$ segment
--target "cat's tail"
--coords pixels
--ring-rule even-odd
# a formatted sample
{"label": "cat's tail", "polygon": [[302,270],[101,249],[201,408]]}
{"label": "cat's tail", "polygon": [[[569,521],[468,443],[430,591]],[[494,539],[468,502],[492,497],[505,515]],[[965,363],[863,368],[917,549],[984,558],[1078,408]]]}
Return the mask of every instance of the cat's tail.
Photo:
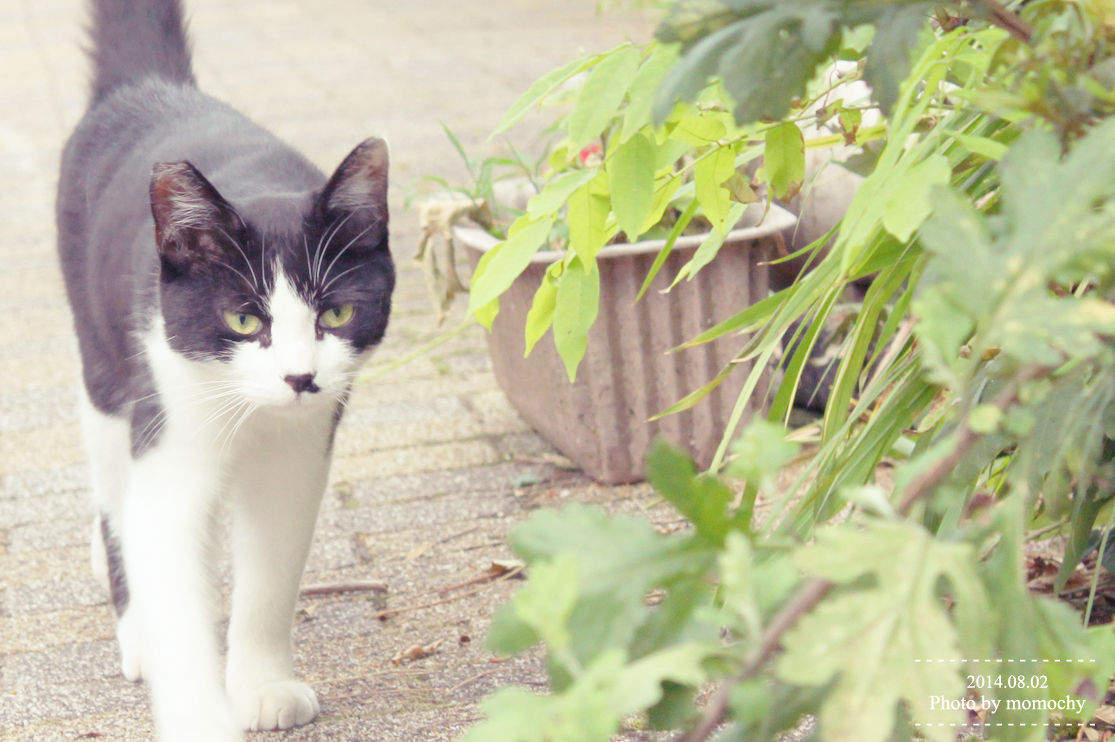
{"label": "cat's tail", "polygon": [[183,14],[180,0],[91,0],[92,20],[90,31],[92,45],[90,56],[93,63],[92,99],[95,103],[120,86],[150,77],[156,77],[184,84],[195,84]]}

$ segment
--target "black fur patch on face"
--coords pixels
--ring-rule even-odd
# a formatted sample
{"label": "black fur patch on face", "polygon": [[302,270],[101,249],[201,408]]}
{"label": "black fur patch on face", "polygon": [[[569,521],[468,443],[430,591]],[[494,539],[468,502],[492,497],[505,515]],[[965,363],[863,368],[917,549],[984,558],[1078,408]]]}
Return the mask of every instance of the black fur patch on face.
{"label": "black fur patch on face", "polygon": [[386,229],[353,235],[342,225],[308,223],[305,228],[311,240],[302,251],[292,250],[284,253],[282,267],[298,294],[318,314],[350,304],[353,308],[352,319],[341,327],[331,328],[321,323],[317,327],[318,338],[330,333],[348,342],[356,354],[380,342],[386,330],[395,278],[393,266],[388,248]]}
{"label": "black fur patch on face", "polygon": [[[226,360],[240,342],[270,343],[269,318],[267,314],[267,300],[274,283],[274,263],[267,257],[263,241],[254,237],[246,227],[238,234],[220,238],[230,241],[222,259],[195,266],[190,271],[180,272],[164,264],[160,286],[160,298],[167,340],[174,350],[193,360]],[[257,316],[261,320],[259,331],[247,336],[238,333],[229,326],[225,319],[225,312]]]}
{"label": "black fur patch on face", "polygon": [[318,313],[350,304],[354,307],[353,320],[338,328],[319,327],[319,333],[330,332],[345,340],[359,353],[380,342],[386,330],[395,278],[389,247],[387,196],[388,153],[385,142],[370,138],[354,149],[344,160],[315,201],[313,210],[305,225],[306,235],[316,249],[288,255],[284,267],[300,294]]}
{"label": "black fur patch on face", "polygon": [[[363,142],[347,157],[319,194],[304,202],[264,194],[243,201],[239,209],[225,199],[190,163],[174,163],[155,166],[150,191],[161,264],[160,296],[166,336],[172,348],[190,358],[200,360],[225,360],[240,342],[270,343],[270,318],[267,313],[267,300],[274,286],[276,262],[304,300],[318,314],[350,304],[354,308],[352,319],[340,328],[318,325],[318,338],[329,332],[347,341],[357,354],[380,342],[386,329],[395,277],[388,241],[387,180],[387,150],[381,139]],[[259,330],[248,335],[237,334],[225,321],[225,312],[250,314],[260,319]]]}
{"label": "black fur patch on face", "polygon": [[238,333],[225,322],[225,312],[250,314],[266,320],[266,299],[274,283],[273,262],[269,258],[264,240],[194,167],[187,162],[158,164],[153,168],[150,189],[151,206],[161,267],[160,298],[167,340],[171,347],[193,360],[226,359],[237,343],[249,340],[268,342],[267,321],[260,322],[260,332],[247,336]]}

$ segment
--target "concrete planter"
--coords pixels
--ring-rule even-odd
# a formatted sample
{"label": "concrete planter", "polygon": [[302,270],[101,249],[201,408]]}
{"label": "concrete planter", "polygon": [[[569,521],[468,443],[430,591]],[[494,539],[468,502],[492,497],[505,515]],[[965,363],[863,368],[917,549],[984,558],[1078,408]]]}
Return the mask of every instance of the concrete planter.
{"label": "concrete planter", "polygon": [[[737,353],[743,342],[735,336],[674,354],[667,352],[768,294],[768,270],[762,263],[772,256],[775,236],[793,225],[793,215],[773,206],[759,225],[733,230],[715,260],[689,281],[684,281],[668,293],[661,293],[704,238],[700,235],[680,237],[653,285],[640,302],[633,301],[663,242],[653,241],[608,246],[600,253],[601,299],[599,316],[589,335],[587,352],[575,383],[571,385],[551,339],[543,338],[525,359],[524,325],[536,290],[547,267],[561,255],[542,251],[500,300],[500,311],[488,340],[496,379],[515,408],[539,434],[596,480],[610,485],[644,479],[644,457],[651,442],[658,434],[689,451],[703,467],[711,461],[749,367],[742,367],[693,409],[652,422],[647,420],[713,378]],[[466,246],[472,266],[498,241],[480,228],[456,226],[453,233],[458,243]]]}

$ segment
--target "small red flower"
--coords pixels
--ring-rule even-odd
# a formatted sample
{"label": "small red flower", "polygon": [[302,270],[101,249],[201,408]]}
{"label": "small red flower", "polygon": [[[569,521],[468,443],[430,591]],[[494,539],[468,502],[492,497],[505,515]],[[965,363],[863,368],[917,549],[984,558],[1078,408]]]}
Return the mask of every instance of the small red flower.
{"label": "small red flower", "polygon": [[580,163],[584,166],[599,164],[603,151],[602,145],[593,143],[583,148],[579,153],[579,157]]}

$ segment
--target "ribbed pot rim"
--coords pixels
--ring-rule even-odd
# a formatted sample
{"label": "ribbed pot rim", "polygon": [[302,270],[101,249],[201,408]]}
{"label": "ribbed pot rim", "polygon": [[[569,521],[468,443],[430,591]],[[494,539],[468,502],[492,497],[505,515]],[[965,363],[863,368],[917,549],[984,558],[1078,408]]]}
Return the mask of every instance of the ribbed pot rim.
{"label": "ribbed pot rim", "polygon": [[[771,236],[791,228],[796,224],[797,218],[788,210],[776,204],[771,204],[759,224],[731,230],[725,238],[725,244],[743,242]],[[598,259],[605,259],[654,253],[658,253],[666,243],[665,238],[628,243],[618,243],[605,246],[598,255]],[[500,240],[479,226],[455,225],[453,229],[454,237],[464,244],[483,253],[498,245]],[[678,236],[673,249],[696,249],[707,236],[708,232]],[[536,252],[530,262],[549,264],[563,257],[563,252],[544,250]]]}

